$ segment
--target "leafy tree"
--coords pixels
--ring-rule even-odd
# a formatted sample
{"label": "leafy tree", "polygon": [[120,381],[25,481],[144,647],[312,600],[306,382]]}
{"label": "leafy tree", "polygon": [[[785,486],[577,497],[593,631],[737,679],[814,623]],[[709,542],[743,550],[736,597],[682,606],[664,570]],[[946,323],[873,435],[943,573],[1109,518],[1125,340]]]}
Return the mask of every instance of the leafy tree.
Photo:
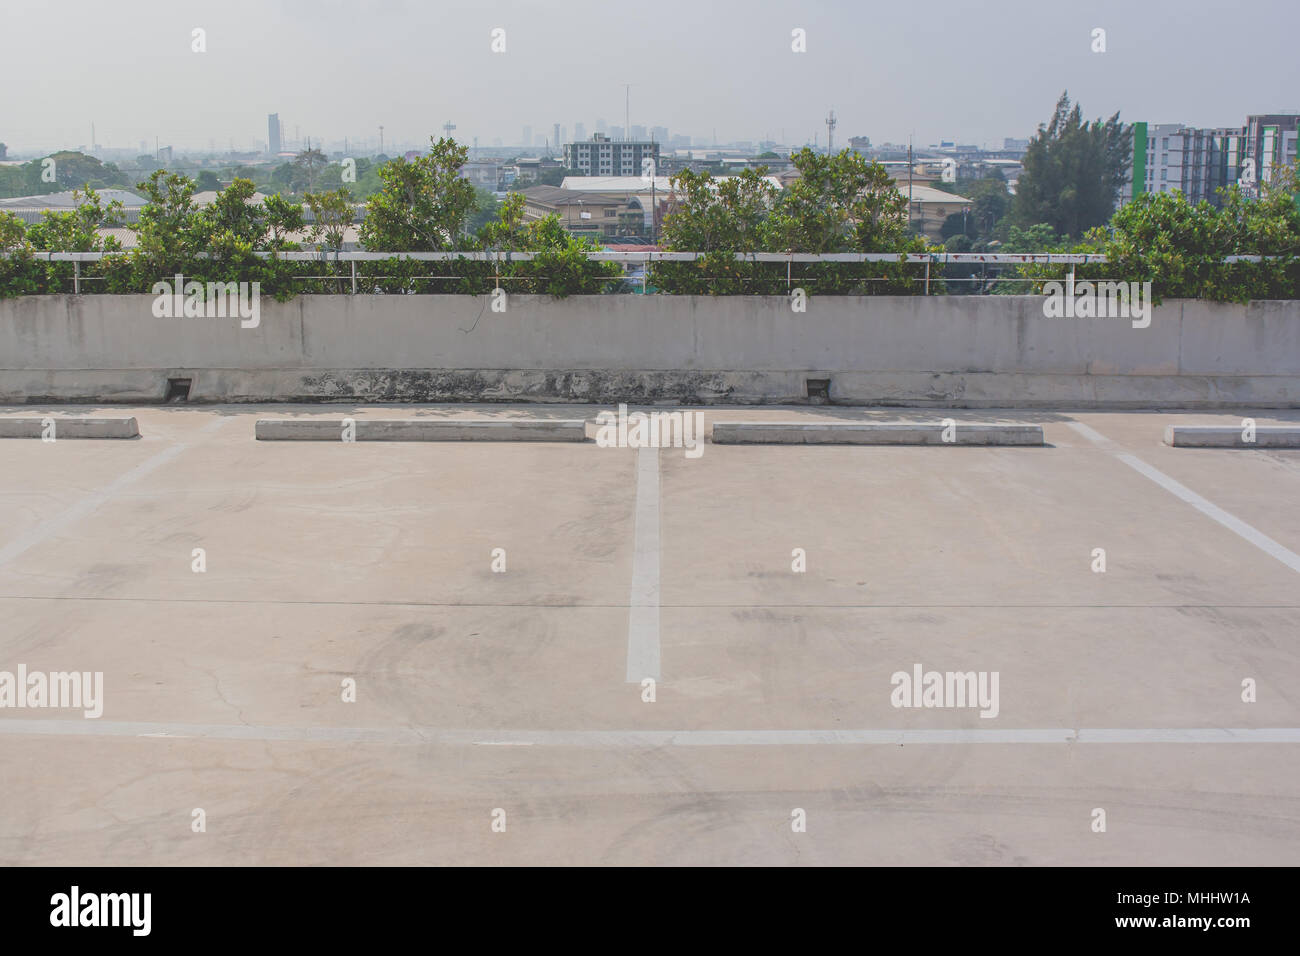
{"label": "leafy tree", "polygon": [[94,157],[75,151],[59,151],[45,158],[54,160],[54,182],[47,182],[41,177],[46,167],[41,159],[31,161],[23,166],[26,183],[27,194],[35,195],[80,188],[88,185],[97,189],[126,187],[126,179],[120,169],[112,163],[103,163]]}
{"label": "leafy tree", "polygon": [[951,239],[962,236],[970,240],[967,230],[969,226],[969,213],[958,212],[946,217],[940,229],[941,238],[945,240],[945,249],[951,250]]}
{"label": "leafy tree", "polygon": [[0,198],[12,198],[28,194],[27,179],[24,168],[20,166],[0,166]]}
{"label": "leafy tree", "polygon": [[33,249],[41,251],[70,252],[115,251],[121,249],[121,244],[115,237],[102,237],[97,230],[102,226],[120,225],[123,215],[123,204],[117,200],[104,206],[94,189],[87,187],[84,193],[74,191],[75,208],[68,211],[43,211],[42,220],[27,229],[26,237]]}
{"label": "leafy tree", "polygon": [[801,174],[782,195],[774,225],[778,248],[806,252],[887,251],[908,240],[909,234],[906,197],[898,190],[883,166],[850,149],[827,156],[805,148],[790,157]]}
{"label": "leafy tree", "polygon": [[51,264],[34,260],[30,243],[26,240],[26,225],[21,219],[7,212],[0,212],[0,298],[46,293]]}
{"label": "leafy tree", "polygon": [[476,201],[473,185],[458,175],[468,156],[467,148],[450,139],[431,140],[431,153],[409,161],[400,157],[382,165],[379,172],[384,188],[368,200],[366,217],[360,229],[360,238],[366,249],[385,251],[439,251],[453,248]]}
{"label": "leafy tree", "polygon": [[262,246],[267,233],[266,216],[264,209],[252,199],[257,188],[251,179],[236,178],[230,186],[218,193],[213,202],[199,212],[196,217],[205,245],[237,243],[245,244],[252,248]]}
{"label": "leafy tree", "polygon": [[682,293],[728,294],[769,287],[754,285],[759,279],[770,279],[773,271],[756,264],[736,260],[735,253],[770,251],[778,191],[764,176],[765,169],[748,170],[735,177],[717,180],[707,171],[682,170],[671,179],[675,196],[663,223],[660,244],[669,251],[692,251],[706,254],[694,262],[657,264],[655,272],[657,285],[668,291]]}
{"label": "leafy tree", "polygon": [[271,174],[270,183],[274,189],[294,191],[295,173],[294,164],[285,162],[276,167]]}
{"label": "leafy tree", "polygon": [[482,248],[503,251],[526,251],[538,254],[530,261],[509,263],[503,273],[511,278],[510,291],[520,293],[534,293],[562,297],[572,294],[590,294],[602,292],[610,280],[621,273],[617,264],[593,262],[586,255],[596,247],[566,231],[555,214],[531,222],[525,219],[525,201],[522,194],[512,193],[500,207],[497,221],[488,224],[478,233],[477,242]]}
{"label": "leafy tree", "polygon": [[[1080,269],[1082,276],[1101,278],[1121,277],[1129,281],[1151,281],[1153,298],[1200,298],[1219,301],[1296,298],[1300,291],[1300,210],[1296,202],[1296,170],[1283,168],[1264,189],[1261,198],[1251,200],[1235,186],[1220,190],[1222,209],[1216,209],[1206,200],[1192,205],[1181,192],[1145,193],[1116,211],[1108,230],[1099,230],[1091,237],[1107,258],[1107,265]],[[1250,255],[1278,257],[1270,261],[1226,263],[1225,256]]]}
{"label": "leafy tree", "polygon": [[1079,105],[1071,106],[1067,93],[1063,92],[1047,125],[1040,126],[1022,160],[1024,167],[1011,208],[1011,220],[1022,228],[1045,222],[1057,233],[1078,237],[1087,230],[1105,223],[1110,219],[1130,161],[1132,129],[1120,122],[1118,112],[1105,121],[1084,122]]}
{"label": "leafy tree", "polygon": [[664,244],[668,249],[708,253],[693,263],[665,263],[655,267],[658,286],[672,292],[723,294],[742,292],[785,293],[793,284],[825,294],[855,291],[911,293],[918,267],[903,263],[864,266],[827,263],[786,265],[737,261],[734,252],[924,252],[924,241],[909,234],[905,199],[881,166],[850,150],[828,156],[804,148],[790,157],[802,176],[781,193],[766,180],[766,168],[747,170],[727,179],[715,180],[708,173],[682,172],[673,179],[676,196],[663,230]]}
{"label": "leafy tree", "polygon": [[490,192],[480,187],[475,187],[476,204],[467,221],[466,230],[474,235],[480,233],[484,227],[497,220],[503,204]]}
{"label": "leafy tree", "polygon": [[564,178],[572,176],[577,177],[586,175],[581,170],[559,167],[544,170],[540,170],[532,180],[532,185],[545,185],[560,186]]}
{"label": "leafy tree", "polygon": [[296,192],[310,191],[314,189],[316,180],[329,165],[328,159],[320,149],[310,148],[297,154],[292,164],[292,184]]}
{"label": "leafy tree", "polygon": [[12,253],[26,246],[26,225],[22,220],[10,213],[0,211],[0,255]]}
{"label": "leafy tree", "polygon": [[748,170],[735,177],[717,180],[707,171],[695,172],[688,169],[678,173],[670,180],[676,196],[663,224],[661,240],[664,247],[673,250],[708,252],[719,251],[735,252],[766,251],[769,247],[778,191],[759,170]]}
{"label": "leafy tree", "polygon": [[525,197],[520,193],[510,193],[505,201],[500,203],[495,220],[485,223],[477,232],[477,237],[481,246],[486,249],[508,251],[521,251],[529,248],[529,234],[525,219]]}
{"label": "leafy tree", "polygon": [[997,225],[1007,214],[1013,198],[1007,189],[1005,181],[999,177],[976,180],[963,188],[963,195],[972,200],[973,204],[967,216],[967,232],[973,237],[983,237],[991,235]]}
{"label": "leafy tree", "polygon": [[146,200],[146,205],[141,209],[137,227],[136,259],[147,264],[160,275],[172,274],[183,264],[190,260],[194,252],[204,248],[205,231],[198,217],[198,207],[192,202],[196,184],[186,176],[159,169],[136,187]]}
{"label": "leafy tree", "polygon": [[220,184],[216,173],[210,170],[204,170],[199,173],[197,181],[197,188],[199,192],[208,191],[215,191],[220,189]]}
{"label": "leafy tree", "polygon": [[287,239],[289,234],[301,230],[304,225],[304,216],[301,206],[288,200],[277,194],[269,196],[263,202],[267,226],[267,248],[273,250],[289,248],[295,245]]}
{"label": "leafy tree", "polygon": [[1049,224],[1039,223],[1024,229],[1013,225],[1009,226],[1007,239],[1002,243],[999,251],[1013,253],[1068,252],[1068,238],[1056,234]]}
{"label": "leafy tree", "polygon": [[341,250],[346,232],[354,220],[355,212],[351,196],[347,189],[341,188],[329,192],[317,194],[307,193],[304,199],[314,218],[310,234],[311,241],[324,248],[332,250]]}

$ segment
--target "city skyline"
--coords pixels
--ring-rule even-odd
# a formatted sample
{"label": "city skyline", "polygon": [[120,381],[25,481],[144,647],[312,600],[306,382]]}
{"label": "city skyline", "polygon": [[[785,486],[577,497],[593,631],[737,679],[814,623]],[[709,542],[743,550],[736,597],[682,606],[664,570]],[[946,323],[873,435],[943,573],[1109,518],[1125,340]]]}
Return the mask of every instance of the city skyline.
{"label": "city skyline", "polygon": [[[588,137],[601,126],[658,127],[710,142],[826,143],[825,115],[835,109],[839,143],[853,136],[922,146],[945,140],[988,146],[1031,135],[1065,89],[1090,118],[1120,112],[1123,119],[1210,127],[1236,124],[1243,110],[1281,112],[1297,108],[1297,68],[1285,32],[1259,29],[1288,7],[1268,0],[1249,23],[1225,21],[1208,42],[1192,5],[1095,3],[1087,11],[1047,10],[1021,0],[999,3],[1001,17],[957,3],[939,3],[925,23],[899,9],[869,10],[832,2],[812,10],[796,3],[770,2],[707,9],[672,3],[648,19],[633,11],[575,3],[561,16],[529,3],[443,5],[436,13],[404,1],[363,4],[282,2],[270,6],[142,3],[153,12],[124,20],[97,4],[73,5],[83,29],[70,34],[43,5],[19,0],[7,14],[17,33],[59,32],[63,61],[81,64],[81,71],[50,71],[40,44],[18,45],[0,67],[0,78],[17,90],[39,75],[44,96],[9,101],[0,117],[0,138],[15,152],[97,145],[120,150],[156,140],[179,151],[247,151],[267,144],[267,114],[280,114],[285,142],[377,142],[382,124],[386,144],[424,144],[450,121],[463,144],[512,146],[525,125],[550,140],[558,122],[571,142],[580,123]],[[1244,43],[1251,49],[1251,70],[1220,77],[1203,67]],[[1105,29],[1105,52],[1092,52],[1096,28]],[[803,30],[806,53],[791,50],[794,30]],[[496,28],[503,51],[492,53]],[[914,59],[925,50],[924,70]]]}

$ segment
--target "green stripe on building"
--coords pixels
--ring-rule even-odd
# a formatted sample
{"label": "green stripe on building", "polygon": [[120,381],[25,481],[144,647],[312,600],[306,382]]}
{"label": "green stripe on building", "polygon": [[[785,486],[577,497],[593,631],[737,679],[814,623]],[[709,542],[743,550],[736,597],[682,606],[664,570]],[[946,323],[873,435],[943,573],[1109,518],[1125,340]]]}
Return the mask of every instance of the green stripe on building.
{"label": "green stripe on building", "polygon": [[1138,122],[1133,125],[1133,133],[1132,194],[1131,198],[1135,199],[1145,191],[1146,154],[1147,150],[1147,122]]}

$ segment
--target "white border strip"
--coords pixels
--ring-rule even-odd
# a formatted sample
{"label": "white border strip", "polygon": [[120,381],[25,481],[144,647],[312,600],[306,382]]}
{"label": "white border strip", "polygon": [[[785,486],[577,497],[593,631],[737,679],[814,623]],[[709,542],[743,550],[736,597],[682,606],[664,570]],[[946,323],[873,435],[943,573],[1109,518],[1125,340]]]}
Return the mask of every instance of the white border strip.
{"label": "white border strip", "polygon": [[1117,451],[1117,445],[1086,425],[1078,422],[1069,422],[1069,426],[1100,447],[1115,455],[1119,460],[1204,514],[1295,571],[1300,574],[1300,555],[1288,549],[1245,522],[1225,511],[1172,478],[1133,455]]}
{"label": "white border strip", "polygon": [[130,737],[160,739],[196,739],[396,745],[495,746],[531,746],[585,748],[724,747],[748,746],[869,745],[875,746],[989,744],[1300,744],[1300,728],[1164,728],[942,729],[772,730],[476,730],[472,729],[304,727],[133,722],[78,719],[13,719],[0,719],[0,736]]}
{"label": "white border strip", "polygon": [[[57,534],[73,523],[90,515],[112,497],[173,459],[189,447],[188,443],[178,443],[166,448],[137,465],[102,488],[88,494],[64,511],[42,522],[0,548],[0,569],[29,550]],[[200,434],[220,428],[229,422],[231,418],[218,418],[200,428],[196,434]]]}
{"label": "white border strip", "polygon": [[643,448],[638,451],[633,566],[632,580],[630,590],[626,682],[639,684],[645,678],[660,679],[660,473],[659,450],[655,448]]}

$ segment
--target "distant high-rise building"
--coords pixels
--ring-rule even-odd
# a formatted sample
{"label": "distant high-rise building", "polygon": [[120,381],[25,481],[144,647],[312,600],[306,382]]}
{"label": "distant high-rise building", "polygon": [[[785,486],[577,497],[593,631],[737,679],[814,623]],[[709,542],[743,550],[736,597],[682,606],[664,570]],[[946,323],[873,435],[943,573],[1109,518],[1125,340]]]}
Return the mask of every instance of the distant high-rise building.
{"label": "distant high-rise building", "polygon": [[576,122],[574,125],[574,139],[580,141],[586,139],[586,133],[585,124],[581,122]]}
{"label": "distant high-rise building", "polygon": [[616,141],[620,141],[624,139],[624,127],[620,126],[611,126],[609,129],[609,134],[610,138]]}
{"label": "distant high-rise building", "polygon": [[661,126],[653,126],[650,131],[650,135],[652,140],[658,143],[664,144],[668,142],[669,138],[669,132],[668,128]]}
{"label": "distant high-rise building", "polygon": [[1300,126],[1300,114],[1290,113],[1286,114],[1263,114],[1249,115],[1244,130],[1246,156],[1254,160],[1257,183],[1262,184],[1270,182],[1276,169],[1295,164],[1297,157],[1297,137]]}
{"label": "distant high-rise building", "polygon": [[1259,186],[1270,181],[1276,167],[1296,163],[1299,114],[1258,114],[1248,116],[1244,126],[1228,128],[1197,128],[1179,124],[1134,123],[1131,162],[1119,200],[1123,204],[1144,193],[1180,192],[1192,203],[1206,200],[1217,206],[1222,202],[1216,191],[1223,187],[1238,184],[1249,195],[1258,195]]}
{"label": "distant high-rise building", "polygon": [[268,114],[268,150],[271,155],[276,155],[281,152],[282,144],[282,132],[280,120],[278,114]]}
{"label": "distant high-rise building", "polygon": [[142,139],[139,143],[139,155],[147,155],[148,152],[147,141]]}
{"label": "distant high-rise building", "polygon": [[553,138],[551,141],[551,145],[557,149],[561,141],[561,126],[558,122],[553,125]]}
{"label": "distant high-rise building", "polygon": [[595,129],[596,133],[606,133],[607,131],[606,121],[602,118],[598,118],[596,122]]}
{"label": "distant high-rise building", "polygon": [[1192,203],[1207,200],[1216,205],[1221,201],[1216,190],[1239,181],[1246,156],[1244,130],[1239,128],[1201,129],[1179,124],[1153,124],[1138,122],[1133,124],[1133,153],[1120,198],[1121,204],[1143,193],[1182,192]]}
{"label": "distant high-rise building", "polygon": [[523,128],[521,144],[526,147],[530,147],[533,145],[532,132],[532,127],[526,124]]}
{"label": "distant high-rise building", "polygon": [[630,127],[629,139],[636,141],[645,141],[648,137],[646,127],[642,125],[634,125]]}
{"label": "distant high-rise building", "polygon": [[634,142],[626,141],[613,141],[607,136],[597,133],[589,140],[564,145],[564,165],[568,168],[578,170],[589,176],[639,176],[643,174],[643,161],[650,158],[657,166],[659,158],[659,144],[647,141]]}

